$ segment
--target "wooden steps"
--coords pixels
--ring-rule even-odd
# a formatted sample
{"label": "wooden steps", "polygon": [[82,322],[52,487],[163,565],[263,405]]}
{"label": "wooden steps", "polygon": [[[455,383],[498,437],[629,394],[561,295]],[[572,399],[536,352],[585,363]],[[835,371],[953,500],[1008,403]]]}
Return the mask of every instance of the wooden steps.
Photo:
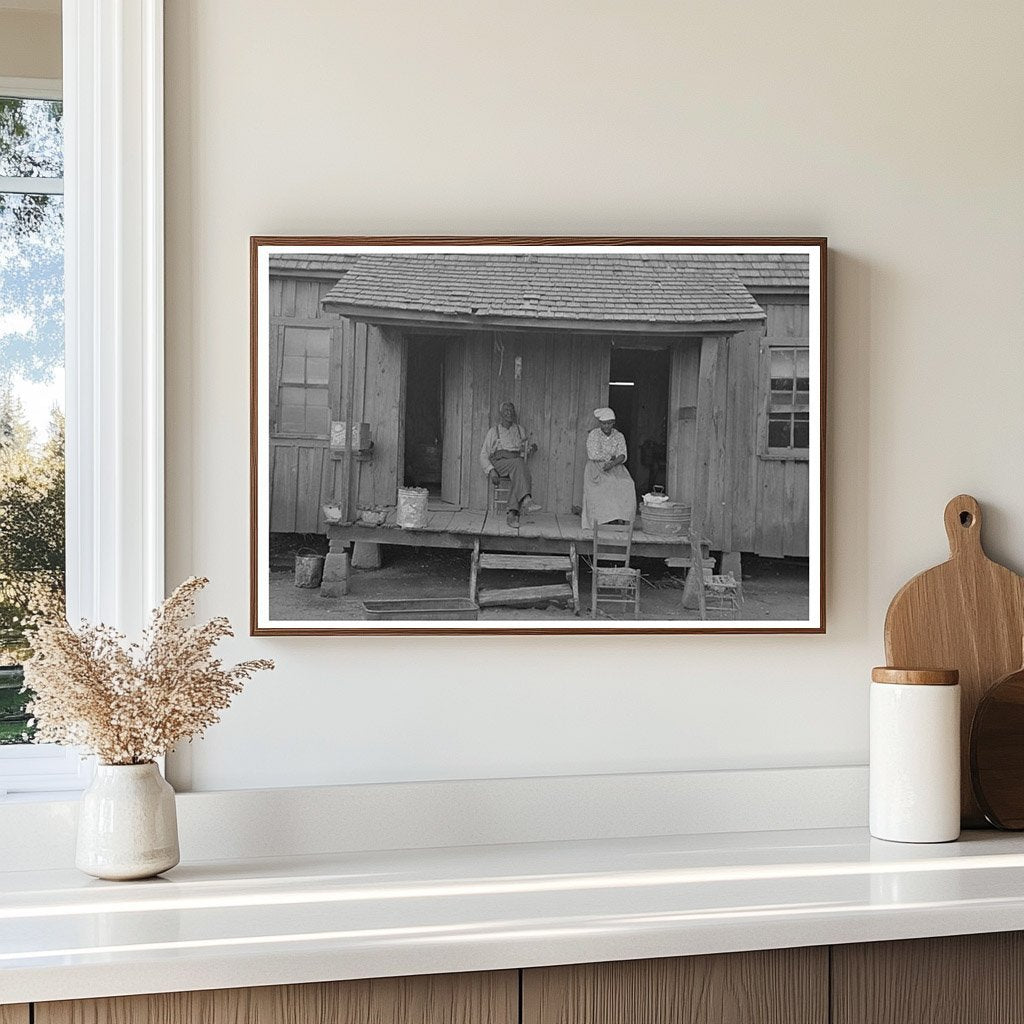
{"label": "wooden steps", "polygon": [[572,561],[569,555],[528,555],[480,552],[479,569],[502,569],[532,571],[560,571],[570,572],[572,568]]}
{"label": "wooden steps", "polygon": [[477,604],[481,607],[510,606],[528,606],[546,601],[565,600],[573,604],[573,589],[569,582],[560,584],[545,585],[487,590],[478,591]]}
{"label": "wooden steps", "polygon": [[[544,602],[566,600],[578,615],[580,610],[578,560],[575,543],[571,544],[569,554],[522,554],[502,552],[481,552],[479,539],[475,542],[471,564],[469,597],[481,607],[512,606],[528,606]],[[518,572],[556,572],[564,574],[565,583],[481,590],[479,586],[479,573],[488,570],[500,570]]]}

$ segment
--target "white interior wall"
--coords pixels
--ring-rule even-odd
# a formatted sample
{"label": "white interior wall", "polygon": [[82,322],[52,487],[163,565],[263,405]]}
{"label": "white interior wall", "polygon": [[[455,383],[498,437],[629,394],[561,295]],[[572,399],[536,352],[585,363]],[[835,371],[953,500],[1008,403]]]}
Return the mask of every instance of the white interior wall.
{"label": "white interior wall", "polygon": [[168,583],[198,571],[213,579],[202,611],[227,613],[244,635],[248,595],[248,237],[252,234],[643,234],[829,235],[831,246],[827,635],[805,637],[237,638],[228,655],[274,657],[279,669],[254,681],[190,757],[195,789],[700,768],[857,764],[865,760],[868,669],[881,660],[881,626],[889,596],[911,573],[946,557],[941,509],[951,495],[969,490],[985,504],[987,545],[992,556],[1024,570],[1024,421],[1019,389],[1024,378],[1024,123],[1023,5],[1007,2],[695,2],[396,0],[310,0],[286,4],[245,0],[167,0]]}

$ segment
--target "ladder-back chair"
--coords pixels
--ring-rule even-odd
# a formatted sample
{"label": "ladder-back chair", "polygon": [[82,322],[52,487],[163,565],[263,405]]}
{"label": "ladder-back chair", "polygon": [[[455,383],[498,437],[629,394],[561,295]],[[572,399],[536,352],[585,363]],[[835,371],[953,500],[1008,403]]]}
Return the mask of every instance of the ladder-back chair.
{"label": "ladder-back chair", "polygon": [[591,616],[597,618],[599,604],[615,604],[633,607],[633,618],[640,619],[640,570],[630,566],[630,560],[633,524],[595,524],[593,528],[592,575],[592,593]]}
{"label": "ladder-back chair", "polygon": [[509,495],[511,490],[511,481],[509,477],[499,477],[497,483],[490,482],[491,506],[491,511],[496,512],[507,512]]}

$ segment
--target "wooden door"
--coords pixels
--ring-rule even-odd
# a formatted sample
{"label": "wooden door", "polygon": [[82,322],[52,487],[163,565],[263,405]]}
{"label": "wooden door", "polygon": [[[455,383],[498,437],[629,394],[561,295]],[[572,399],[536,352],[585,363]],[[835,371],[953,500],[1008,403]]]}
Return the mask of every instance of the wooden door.
{"label": "wooden door", "polygon": [[996,933],[986,934],[832,946],[832,1021],[836,1024],[995,1024],[1024,1021],[1024,933]]}
{"label": "wooden door", "polygon": [[545,968],[523,971],[522,1024],[825,1024],[828,1020],[828,950],[818,947]]}
{"label": "wooden door", "polygon": [[463,452],[463,441],[465,406],[464,372],[465,368],[465,340],[457,338],[449,341],[445,348],[443,374],[442,420],[443,424],[442,451],[442,500],[462,507],[462,482],[464,458],[473,454]]}
{"label": "wooden door", "polygon": [[668,445],[666,465],[666,491],[674,501],[693,505],[696,458],[696,429],[701,339],[677,341],[671,348],[668,413]]}
{"label": "wooden door", "polygon": [[0,1024],[29,1024],[30,1018],[29,1007],[25,1004],[0,1006]]}
{"label": "wooden door", "polygon": [[518,973],[506,971],[220,990],[39,1003],[35,1007],[35,1024],[241,1024],[427,1024],[518,1024]]}

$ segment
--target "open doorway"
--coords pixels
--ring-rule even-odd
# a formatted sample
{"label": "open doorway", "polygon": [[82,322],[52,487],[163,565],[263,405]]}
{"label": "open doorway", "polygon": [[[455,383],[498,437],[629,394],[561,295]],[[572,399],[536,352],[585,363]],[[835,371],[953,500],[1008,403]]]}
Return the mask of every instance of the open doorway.
{"label": "open doorway", "polygon": [[616,414],[617,427],[625,436],[628,456],[626,465],[637,487],[638,495],[648,492],[655,485],[665,485],[668,432],[668,384],[670,377],[670,363],[668,347],[627,348],[616,344],[611,353],[609,392],[610,405]]}
{"label": "open doorway", "polygon": [[409,338],[407,361],[405,411],[404,486],[427,488],[432,496],[440,494],[442,473],[443,403],[443,372],[444,340],[420,335]]}

